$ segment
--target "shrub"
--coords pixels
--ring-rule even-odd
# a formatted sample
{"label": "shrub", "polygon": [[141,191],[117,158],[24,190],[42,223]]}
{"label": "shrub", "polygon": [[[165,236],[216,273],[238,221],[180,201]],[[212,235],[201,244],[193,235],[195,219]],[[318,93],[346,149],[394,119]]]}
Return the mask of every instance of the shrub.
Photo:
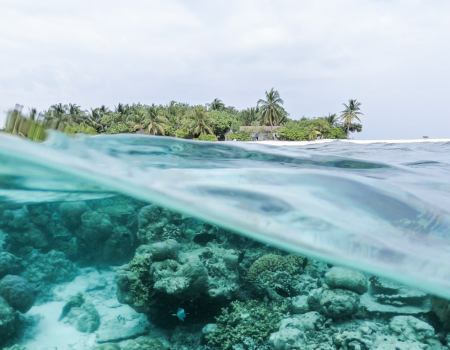
{"label": "shrub", "polygon": [[240,132],[236,133],[231,133],[227,135],[227,140],[231,140],[235,139],[238,141],[251,141],[251,133],[249,132]]}
{"label": "shrub", "polygon": [[207,135],[200,135],[198,138],[198,140],[203,141],[211,141],[209,142],[217,141],[217,137],[214,135],[209,134]]}

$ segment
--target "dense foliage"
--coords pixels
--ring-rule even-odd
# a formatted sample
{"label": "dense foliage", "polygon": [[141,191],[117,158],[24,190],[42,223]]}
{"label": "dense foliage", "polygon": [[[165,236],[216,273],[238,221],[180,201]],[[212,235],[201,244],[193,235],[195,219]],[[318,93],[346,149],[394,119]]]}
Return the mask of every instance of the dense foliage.
{"label": "dense foliage", "polygon": [[[48,110],[37,113],[36,109],[31,109],[28,114],[23,113],[21,106],[9,111],[5,131],[37,141],[45,140],[46,130],[53,129],[72,135],[79,133],[94,135],[98,134],[139,133],[209,141],[225,140],[225,134],[228,140],[251,141],[254,134],[264,126],[281,126],[281,128],[273,129],[270,134],[278,133],[281,140],[301,141],[322,138],[340,139],[348,137],[348,133],[362,131],[362,125],[352,122],[354,119],[359,120],[360,111],[360,103],[351,99],[339,118],[334,114],[319,118],[294,120],[288,118],[289,114],[285,110],[279,92],[273,89],[265,93],[265,99],[260,99],[255,107],[248,108],[240,111],[231,106],[226,106],[221,100],[216,98],[210,103],[194,106],[173,101],[166,105],[119,104],[112,110],[104,106],[88,110],[84,110],[76,104],[57,104],[50,106]],[[240,126],[252,126],[247,132],[240,132]]]}

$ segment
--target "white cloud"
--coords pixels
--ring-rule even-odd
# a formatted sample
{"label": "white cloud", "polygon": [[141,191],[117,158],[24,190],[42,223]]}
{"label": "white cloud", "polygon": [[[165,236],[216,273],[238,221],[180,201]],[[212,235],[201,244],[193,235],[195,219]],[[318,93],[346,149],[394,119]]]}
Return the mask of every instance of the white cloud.
{"label": "white cloud", "polygon": [[43,109],[54,103],[76,103],[86,108],[103,104],[113,106],[120,102],[166,103],[171,100],[194,103],[205,103],[219,96],[225,103],[241,108],[254,105],[267,89],[274,87],[279,90],[292,117],[317,116],[340,111],[343,103],[352,97],[362,101],[364,131],[358,138],[420,137],[427,134],[431,137],[449,137],[450,129],[445,105],[448,94],[450,48],[445,44],[450,30],[448,1],[402,0],[379,1],[369,0],[282,0],[278,1],[256,0],[130,1],[112,1],[2,0],[0,7],[0,113],[18,103]]}

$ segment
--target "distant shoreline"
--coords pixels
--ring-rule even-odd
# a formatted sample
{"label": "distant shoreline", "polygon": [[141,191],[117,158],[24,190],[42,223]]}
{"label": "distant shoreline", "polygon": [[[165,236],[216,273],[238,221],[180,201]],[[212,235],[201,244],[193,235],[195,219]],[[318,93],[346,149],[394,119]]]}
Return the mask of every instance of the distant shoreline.
{"label": "distant shoreline", "polygon": [[357,140],[335,139],[319,139],[314,141],[247,141],[247,143],[263,144],[267,145],[280,146],[294,146],[311,145],[319,143],[338,142],[345,142],[362,144],[381,143],[412,143],[435,142],[450,142],[450,139],[415,139],[393,140]]}

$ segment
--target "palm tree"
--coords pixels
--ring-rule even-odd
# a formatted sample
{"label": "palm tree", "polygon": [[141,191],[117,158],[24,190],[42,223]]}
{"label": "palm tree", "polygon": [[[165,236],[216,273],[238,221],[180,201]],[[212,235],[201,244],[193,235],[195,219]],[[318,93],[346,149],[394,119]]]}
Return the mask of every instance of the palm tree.
{"label": "palm tree", "polygon": [[148,113],[143,109],[137,109],[133,114],[127,117],[127,126],[135,130],[141,130],[148,126],[147,125],[148,117],[147,119]]}
{"label": "palm tree", "polygon": [[52,105],[44,117],[45,122],[47,122],[51,128],[61,131],[63,131],[66,126],[72,124],[72,120],[68,113],[68,106],[60,103],[58,104]]}
{"label": "palm tree", "polygon": [[283,122],[286,117],[286,113],[283,107],[284,101],[280,97],[279,92],[272,88],[269,92],[265,91],[265,99],[260,99],[257,104],[257,107],[260,108],[260,114],[263,124],[270,124],[272,130],[273,125],[279,124]]}
{"label": "palm tree", "polygon": [[102,119],[103,115],[101,109],[99,108],[92,109],[91,107],[91,111],[87,113],[85,124],[93,128],[98,132],[99,130],[103,128]]}
{"label": "palm tree", "polygon": [[245,125],[253,125],[251,124],[258,120],[259,110],[259,108],[257,107],[251,107],[241,112],[241,120],[244,124]]}
{"label": "palm tree", "polygon": [[323,117],[323,119],[324,119],[329,123],[331,127],[334,127],[338,120],[337,116],[334,112],[333,114],[329,113],[328,116]]}
{"label": "palm tree", "polygon": [[221,99],[215,98],[212,102],[207,104],[208,109],[211,110],[218,110],[216,111],[223,110],[225,108],[225,104],[220,100]]}
{"label": "palm tree", "polygon": [[344,124],[347,125],[346,135],[347,133],[347,139],[349,139],[349,135],[351,124],[353,119],[355,119],[359,121],[358,115],[362,115],[364,114],[360,112],[360,107],[361,103],[356,100],[350,99],[348,105],[344,103],[345,109],[341,112],[340,119],[344,121]]}
{"label": "palm tree", "polygon": [[167,127],[168,121],[164,116],[159,115],[158,111],[159,112],[157,107],[153,104],[147,110],[147,116],[144,121],[148,126],[148,130],[150,134],[155,135],[159,132],[163,135],[165,135],[165,133],[164,129]]}
{"label": "palm tree", "polygon": [[194,135],[202,135],[213,134],[212,125],[214,124],[214,120],[210,117],[208,115],[207,111],[201,106],[195,107],[189,123],[189,131]]}

